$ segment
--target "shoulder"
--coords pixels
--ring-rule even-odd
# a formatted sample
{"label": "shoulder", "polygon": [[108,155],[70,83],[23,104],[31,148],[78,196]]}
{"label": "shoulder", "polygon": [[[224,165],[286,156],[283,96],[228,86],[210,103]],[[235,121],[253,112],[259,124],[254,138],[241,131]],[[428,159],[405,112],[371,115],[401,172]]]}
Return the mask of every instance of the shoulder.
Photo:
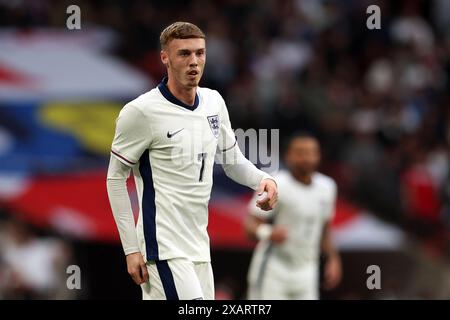
{"label": "shoulder", "polygon": [[120,127],[125,128],[133,129],[135,127],[145,126],[150,118],[152,111],[160,100],[158,94],[155,90],[159,90],[155,88],[141,95],[125,104],[120,111],[117,120],[118,124],[120,124]]}
{"label": "shoulder", "polygon": [[160,93],[158,88],[155,88],[143,94],[142,94],[133,100],[127,103],[124,108],[129,107],[130,107],[140,110],[138,111],[144,112],[148,109],[155,105],[165,101]]}
{"label": "shoulder", "polygon": [[198,92],[201,98],[206,99],[209,101],[215,101],[219,103],[224,103],[224,100],[220,93],[216,90],[204,87],[198,87]]}
{"label": "shoulder", "polygon": [[330,191],[335,192],[337,188],[337,185],[334,179],[326,175],[319,172],[315,172],[317,173],[314,173],[313,178],[314,182],[316,183],[322,188],[326,189]]}
{"label": "shoulder", "polygon": [[155,88],[143,94],[142,94],[124,105],[119,114],[119,117],[136,118],[143,118],[148,117],[151,113],[152,109],[153,109],[159,104],[163,102],[157,88]]}
{"label": "shoulder", "polygon": [[203,96],[204,96],[211,98],[220,99],[224,100],[223,99],[220,93],[216,90],[205,87],[197,87],[198,92]]}

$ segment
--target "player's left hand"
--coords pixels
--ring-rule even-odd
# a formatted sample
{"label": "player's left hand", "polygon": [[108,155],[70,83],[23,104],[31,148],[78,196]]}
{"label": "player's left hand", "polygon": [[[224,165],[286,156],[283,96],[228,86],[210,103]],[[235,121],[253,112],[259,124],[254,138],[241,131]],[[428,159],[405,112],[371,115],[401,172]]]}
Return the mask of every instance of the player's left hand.
{"label": "player's left hand", "polygon": [[272,179],[267,178],[262,180],[259,187],[257,192],[259,197],[260,196],[265,192],[267,193],[265,197],[262,199],[256,201],[256,206],[265,211],[267,211],[272,210],[275,206],[277,202],[278,198],[278,193],[277,186],[274,180]]}
{"label": "player's left hand", "polygon": [[330,290],[334,288],[340,283],[342,275],[342,270],[341,261],[338,255],[333,255],[331,256],[330,256],[326,263],[324,267],[324,287],[326,290]]}

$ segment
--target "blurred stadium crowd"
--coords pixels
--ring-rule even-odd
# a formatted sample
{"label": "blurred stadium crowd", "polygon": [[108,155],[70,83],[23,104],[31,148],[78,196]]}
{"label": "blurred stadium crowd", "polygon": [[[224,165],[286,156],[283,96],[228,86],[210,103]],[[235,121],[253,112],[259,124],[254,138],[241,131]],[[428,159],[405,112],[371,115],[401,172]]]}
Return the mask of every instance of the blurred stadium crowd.
{"label": "blurred stadium crowd", "polygon": [[[0,28],[64,27],[66,15],[61,14],[69,4],[75,3],[82,8],[82,28],[97,26],[113,31],[117,40],[112,53],[158,81],[165,73],[159,61],[158,38],[163,27],[176,20],[187,20],[200,26],[207,34],[207,65],[202,85],[219,90],[226,99],[234,128],[279,128],[282,139],[298,129],[310,130],[320,138],[323,149],[323,171],[337,179],[341,196],[351,200],[398,225],[418,239],[429,252],[442,257],[450,257],[450,18],[450,2],[445,0],[423,1],[292,0],[152,1],[0,1]],[[366,26],[366,7],[375,3],[381,7],[381,30],[369,30]]]}

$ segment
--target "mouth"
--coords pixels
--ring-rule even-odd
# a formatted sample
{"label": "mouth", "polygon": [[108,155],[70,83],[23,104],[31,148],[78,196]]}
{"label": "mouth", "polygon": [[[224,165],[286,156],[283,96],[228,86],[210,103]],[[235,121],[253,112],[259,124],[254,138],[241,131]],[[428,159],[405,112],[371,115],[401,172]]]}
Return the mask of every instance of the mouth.
{"label": "mouth", "polygon": [[196,70],[192,70],[186,73],[188,74],[188,75],[192,77],[195,77],[200,73]]}

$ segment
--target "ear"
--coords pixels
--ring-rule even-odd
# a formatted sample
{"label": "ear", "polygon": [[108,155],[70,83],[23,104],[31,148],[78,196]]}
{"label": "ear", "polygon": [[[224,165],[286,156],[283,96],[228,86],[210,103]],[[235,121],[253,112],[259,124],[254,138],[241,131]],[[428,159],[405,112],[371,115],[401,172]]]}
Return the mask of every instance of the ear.
{"label": "ear", "polygon": [[165,50],[161,50],[160,53],[161,62],[168,68],[169,65],[169,61],[168,54]]}

